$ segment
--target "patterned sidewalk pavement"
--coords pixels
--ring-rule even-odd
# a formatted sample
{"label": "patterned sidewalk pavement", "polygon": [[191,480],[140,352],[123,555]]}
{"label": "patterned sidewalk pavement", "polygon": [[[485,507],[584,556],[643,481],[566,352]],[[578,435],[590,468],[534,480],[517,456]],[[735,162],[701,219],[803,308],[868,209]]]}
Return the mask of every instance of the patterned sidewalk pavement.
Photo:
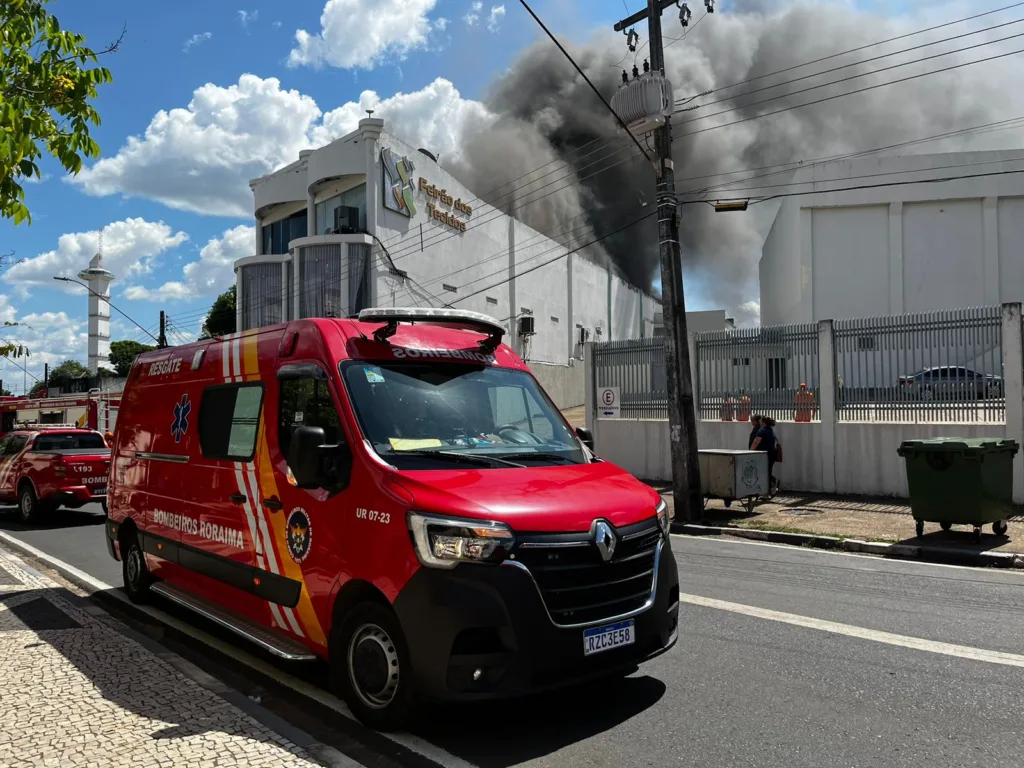
{"label": "patterned sidewalk pavement", "polygon": [[0,768],[129,768],[312,768],[321,764],[299,747],[183,673],[139,643],[115,629],[112,621],[81,608],[79,600],[62,586],[29,568],[18,558],[0,548]]}

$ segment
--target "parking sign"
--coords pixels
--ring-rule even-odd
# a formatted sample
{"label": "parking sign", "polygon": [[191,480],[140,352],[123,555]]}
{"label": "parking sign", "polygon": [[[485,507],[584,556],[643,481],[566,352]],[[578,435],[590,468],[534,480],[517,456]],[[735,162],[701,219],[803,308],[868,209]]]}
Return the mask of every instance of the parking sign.
{"label": "parking sign", "polygon": [[619,387],[600,387],[597,394],[598,404],[598,418],[620,418],[620,398]]}

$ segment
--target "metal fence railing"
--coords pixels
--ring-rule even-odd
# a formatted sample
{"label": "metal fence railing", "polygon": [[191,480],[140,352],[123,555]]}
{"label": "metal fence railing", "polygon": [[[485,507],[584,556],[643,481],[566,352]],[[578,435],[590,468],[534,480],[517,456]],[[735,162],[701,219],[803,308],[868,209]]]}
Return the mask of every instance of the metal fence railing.
{"label": "metal fence railing", "polygon": [[833,325],[835,357],[837,419],[847,421],[998,423],[1005,419],[1001,308],[994,306],[865,319],[835,321]]}
{"label": "metal fence railing", "polygon": [[747,420],[751,414],[761,413],[779,420],[806,420],[817,419],[819,380],[818,352],[819,346],[819,331],[817,323],[784,326],[705,332],[696,335],[698,417],[702,419]]}
{"label": "metal fence railing", "polygon": [[645,339],[607,342],[593,345],[594,387],[618,387],[620,396],[620,413],[622,418],[643,419],[668,419],[666,373],[663,338],[655,337]]}

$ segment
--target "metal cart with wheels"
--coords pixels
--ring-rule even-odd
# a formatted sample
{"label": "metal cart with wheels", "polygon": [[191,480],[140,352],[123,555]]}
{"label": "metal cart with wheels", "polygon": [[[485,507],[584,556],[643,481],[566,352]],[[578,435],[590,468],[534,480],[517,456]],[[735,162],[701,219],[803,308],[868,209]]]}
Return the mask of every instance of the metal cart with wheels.
{"label": "metal cart with wheels", "polygon": [[723,500],[727,508],[735,501],[739,501],[748,513],[752,513],[759,499],[769,494],[769,482],[767,452],[761,451],[718,449],[705,449],[698,452],[703,497],[705,506],[710,499],[717,498]]}
{"label": "metal cart with wheels", "polygon": [[954,525],[971,525],[976,541],[980,542],[983,525],[991,524],[994,535],[1004,536],[1008,529],[1007,521],[1012,514],[1012,459],[1020,448],[1014,440],[995,438],[950,438],[904,441],[897,451],[905,460],[911,507],[918,538],[924,534],[924,522],[936,522],[946,532]]}

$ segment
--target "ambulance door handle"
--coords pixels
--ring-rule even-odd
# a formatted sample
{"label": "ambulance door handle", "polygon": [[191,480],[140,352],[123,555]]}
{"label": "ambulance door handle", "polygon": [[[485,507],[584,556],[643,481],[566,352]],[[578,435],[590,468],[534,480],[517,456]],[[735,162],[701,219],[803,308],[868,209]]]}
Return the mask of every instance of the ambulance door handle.
{"label": "ambulance door handle", "polygon": [[229,498],[232,503],[238,504],[242,504],[246,503],[247,499],[246,495],[240,494],[232,494]]}
{"label": "ambulance door handle", "polygon": [[283,509],[283,505],[278,499],[273,498],[263,500],[263,506],[268,509],[272,511],[279,511]]}

